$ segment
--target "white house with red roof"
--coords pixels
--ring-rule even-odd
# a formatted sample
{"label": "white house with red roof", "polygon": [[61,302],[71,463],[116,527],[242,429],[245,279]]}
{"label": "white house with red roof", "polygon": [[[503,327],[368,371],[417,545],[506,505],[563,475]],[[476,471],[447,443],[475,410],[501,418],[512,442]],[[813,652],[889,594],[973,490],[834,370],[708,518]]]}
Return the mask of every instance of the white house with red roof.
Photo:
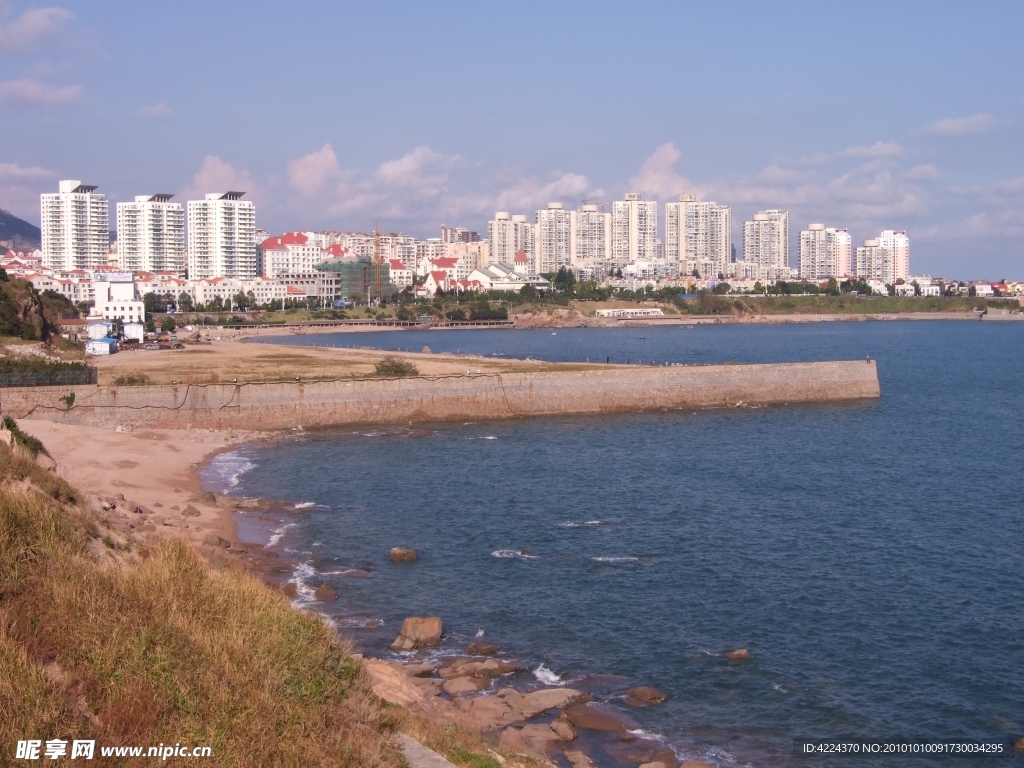
{"label": "white house with red roof", "polygon": [[413,269],[408,267],[400,260],[396,259],[389,260],[389,270],[390,282],[400,290],[413,285],[414,281],[414,274]]}
{"label": "white house with red roof", "polygon": [[331,256],[321,245],[301,232],[290,232],[282,235],[268,238],[261,243],[262,257],[262,276],[275,277],[292,274],[307,274],[313,271],[314,266],[323,262]]}

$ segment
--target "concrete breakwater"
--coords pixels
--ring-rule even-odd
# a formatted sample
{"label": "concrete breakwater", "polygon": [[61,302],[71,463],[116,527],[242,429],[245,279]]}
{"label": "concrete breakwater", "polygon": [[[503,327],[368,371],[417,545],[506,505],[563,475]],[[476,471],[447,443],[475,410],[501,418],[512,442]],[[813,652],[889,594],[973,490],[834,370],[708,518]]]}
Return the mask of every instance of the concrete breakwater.
{"label": "concrete breakwater", "polygon": [[6,416],[106,427],[199,428],[266,430],[367,423],[382,424],[473,419],[493,419],[550,415],[617,413],[634,411],[840,401],[879,397],[880,389],[874,360],[862,361],[740,365],[644,367],[404,378],[111,387],[87,386],[0,389],[0,408]]}

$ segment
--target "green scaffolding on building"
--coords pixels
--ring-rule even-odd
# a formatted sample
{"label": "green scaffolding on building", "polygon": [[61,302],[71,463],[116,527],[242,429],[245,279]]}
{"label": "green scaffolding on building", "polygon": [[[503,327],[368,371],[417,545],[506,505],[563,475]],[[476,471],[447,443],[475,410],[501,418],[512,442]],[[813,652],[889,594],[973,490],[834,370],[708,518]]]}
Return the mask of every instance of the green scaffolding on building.
{"label": "green scaffolding on building", "polygon": [[[339,279],[338,296],[353,301],[377,300],[375,293],[375,266],[371,258],[364,257],[354,260],[333,260],[316,265],[314,269],[336,273]],[[390,265],[385,262],[380,265],[381,272],[382,300],[388,300],[399,291],[390,281]]]}

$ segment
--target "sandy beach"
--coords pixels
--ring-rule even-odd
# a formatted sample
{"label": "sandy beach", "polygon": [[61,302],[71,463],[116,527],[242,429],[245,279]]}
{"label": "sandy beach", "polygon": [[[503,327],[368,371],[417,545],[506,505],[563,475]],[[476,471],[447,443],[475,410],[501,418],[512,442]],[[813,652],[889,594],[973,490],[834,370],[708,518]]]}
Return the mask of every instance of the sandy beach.
{"label": "sandy beach", "polygon": [[[151,511],[145,515],[126,515],[126,522],[133,526],[133,535],[146,542],[175,537],[201,544],[207,534],[213,533],[233,542],[237,541],[231,508],[220,507],[204,499],[197,468],[215,454],[236,445],[261,438],[259,434],[205,430],[147,430],[130,433],[96,427],[60,424],[43,421],[22,420],[19,425],[23,431],[39,439],[57,464],[56,472],[75,487],[94,497],[115,497],[119,494]],[[190,504],[200,515],[186,517],[181,514]]]}

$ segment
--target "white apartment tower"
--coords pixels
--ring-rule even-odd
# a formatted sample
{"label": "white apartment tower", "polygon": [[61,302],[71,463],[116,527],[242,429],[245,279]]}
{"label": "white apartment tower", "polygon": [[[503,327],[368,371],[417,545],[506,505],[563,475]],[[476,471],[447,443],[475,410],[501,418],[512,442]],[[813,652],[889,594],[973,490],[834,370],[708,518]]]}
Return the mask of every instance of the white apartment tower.
{"label": "white apartment tower", "polygon": [[743,237],[743,261],[755,263],[763,269],[788,268],[790,260],[790,240],[789,213],[785,210],[769,210],[755,213],[751,221],[744,222]]}
{"label": "white apartment tower", "polygon": [[84,185],[78,180],[60,180],[58,193],[45,193],[41,195],[41,236],[44,265],[48,268],[57,270],[90,269],[106,265],[109,246],[109,214],[106,196],[95,192],[96,186]]}
{"label": "white apartment tower", "polygon": [[540,274],[556,272],[563,267],[567,268],[571,267],[572,236],[571,219],[571,212],[565,210],[561,202],[550,202],[547,208],[536,212],[535,244],[535,271]]}
{"label": "white apartment tower", "polygon": [[799,232],[799,275],[802,279],[815,280],[846,277],[850,274],[852,241],[846,229],[827,228],[822,223],[810,223],[807,230]]}
{"label": "white apartment tower", "polygon": [[910,274],[909,240],[905,231],[883,230],[878,237],[879,246],[888,249],[892,263],[893,278],[891,282],[901,279],[905,280],[909,278]]}
{"label": "white apartment tower", "polygon": [[117,203],[118,268],[123,271],[166,271],[184,275],[186,266],[185,251],[185,214],[181,204],[170,202],[173,195],[169,194],[138,195],[133,202]]}
{"label": "white apartment tower", "polygon": [[628,263],[640,261],[652,262],[658,257],[658,205],[656,201],[642,201],[639,193],[626,193],[625,200],[613,202],[611,216],[611,249],[609,267],[622,270]]}
{"label": "white apartment tower", "polygon": [[689,274],[697,269],[703,277],[714,277],[725,272],[726,266],[731,261],[732,243],[731,207],[712,202],[698,202],[693,194],[681,194],[678,202],[666,204],[666,224],[665,257],[667,262],[676,264],[679,273]]}
{"label": "white apartment tower", "polygon": [[520,250],[524,250],[529,254],[534,254],[534,226],[527,221],[525,215],[511,215],[507,212],[496,212],[494,220],[488,222],[488,239],[490,243],[490,263],[497,263],[514,264],[515,255]]}
{"label": "white apartment tower", "polygon": [[255,217],[254,203],[240,198],[246,193],[233,191],[222,193],[207,193],[204,200],[191,200],[187,202],[188,219],[189,278],[193,280],[220,277],[240,279],[252,279],[256,278]]}
{"label": "white apartment tower", "polygon": [[591,268],[605,270],[610,259],[611,249],[612,217],[610,213],[600,212],[597,205],[586,204],[571,213],[572,241],[571,259],[574,269]]}
{"label": "white apartment tower", "polygon": [[878,280],[887,285],[895,283],[895,263],[889,248],[883,245],[879,239],[864,240],[864,246],[856,248],[855,273],[857,277],[867,280]]}

